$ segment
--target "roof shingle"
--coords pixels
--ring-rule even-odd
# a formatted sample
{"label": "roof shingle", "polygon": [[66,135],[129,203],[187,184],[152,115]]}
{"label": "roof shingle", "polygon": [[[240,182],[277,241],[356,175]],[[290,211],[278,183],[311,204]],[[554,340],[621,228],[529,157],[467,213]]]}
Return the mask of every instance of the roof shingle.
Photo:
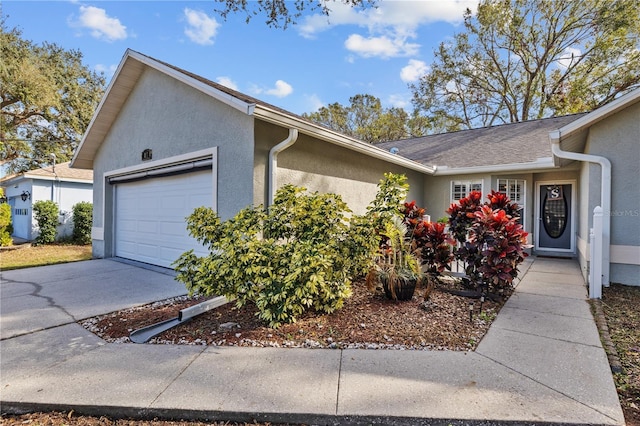
{"label": "roof shingle", "polygon": [[399,148],[398,154],[425,165],[445,166],[449,168],[460,168],[535,162],[541,158],[547,158],[552,156],[549,138],[549,132],[560,128],[584,115],[584,113],[502,125],[433,135],[378,144],[383,149]]}

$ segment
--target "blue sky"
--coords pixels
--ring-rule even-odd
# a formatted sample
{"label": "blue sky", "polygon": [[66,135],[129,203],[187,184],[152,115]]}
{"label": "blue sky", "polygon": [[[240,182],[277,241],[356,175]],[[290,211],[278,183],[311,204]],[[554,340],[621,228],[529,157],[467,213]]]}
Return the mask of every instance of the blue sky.
{"label": "blue sky", "polygon": [[402,107],[411,111],[411,92],[408,85],[427,72],[433,60],[433,50],[461,29],[463,12],[468,7],[474,11],[478,0],[380,0],[377,8],[364,11],[344,6],[339,2],[331,4],[332,12],[328,18],[318,13],[304,15],[297,24],[285,30],[268,27],[261,16],[253,18],[248,25],[241,14],[232,15],[225,21],[214,12],[216,1],[25,1],[3,0],[0,13],[7,17],[6,27],[20,27],[24,38],[39,44],[45,41],[58,44],[66,49],[78,49],[83,53],[85,65],[104,73],[109,81],[127,47],[182,68],[297,114],[316,111],[320,107],[336,102],[348,106],[350,97],[359,94],[369,94],[380,98],[384,107]]}

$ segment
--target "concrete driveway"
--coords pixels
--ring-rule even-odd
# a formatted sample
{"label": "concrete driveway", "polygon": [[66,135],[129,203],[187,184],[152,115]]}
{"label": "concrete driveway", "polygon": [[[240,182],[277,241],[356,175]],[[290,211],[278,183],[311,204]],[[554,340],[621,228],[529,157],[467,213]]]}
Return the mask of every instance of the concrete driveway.
{"label": "concrete driveway", "polygon": [[0,339],[5,339],[71,323],[94,316],[177,296],[187,293],[185,286],[175,280],[172,271],[161,268],[146,268],[109,259],[100,259],[72,263],[0,272],[0,308],[1,316]]}

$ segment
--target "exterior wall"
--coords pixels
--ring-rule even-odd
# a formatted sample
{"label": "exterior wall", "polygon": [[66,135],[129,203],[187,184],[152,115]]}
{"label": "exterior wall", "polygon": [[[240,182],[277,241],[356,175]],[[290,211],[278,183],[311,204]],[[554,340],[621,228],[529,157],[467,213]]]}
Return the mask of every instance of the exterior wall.
{"label": "exterior wall", "polygon": [[[317,139],[301,133],[296,143],[280,153],[278,159],[277,187],[289,184],[305,187],[310,191],[340,194],[342,198],[356,214],[364,214],[368,205],[375,197],[378,184],[385,172],[401,173],[407,176],[410,187],[408,198],[422,204],[423,188],[422,174],[402,167],[387,163]],[[267,197],[268,167],[268,154],[270,149],[287,137],[289,130],[265,123],[259,123],[257,127],[258,142],[256,141],[254,179],[254,204],[264,204]]]}
{"label": "exterior wall", "polygon": [[[60,211],[58,231],[58,237],[62,237],[71,236],[73,232],[73,206],[80,202],[93,202],[93,185],[91,184],[76,182],[63,182],[55,182],[52,191],[50,185],[46,186],[48,190],[53,193],[53,201],[57,203]],[[49,184],[52,182],[44,182],[40,181],[44,184]]]}
{"label": "exterior wall", "polygon": [[114,185],[109,184],[104,177],[105,173],[124,168],[144,165],[140,155],[144,149],[152,149],[153,161],[165,159],[218,146],[217,206],[219,214],[224,218],[232,216],[236,211],[252,203],[253,137],[253,118],[153,69],[147,69],[141,76],[101,145],[94,159],[94,215],[93,248],[94,257],[112,257],[113,191]]}
{"label": "exterior wall", "polygon": [[[603,212],[611,219],[611,253],[610,282],[632,285],[640,285],[640,192],[638,188],[638,176],[640,176],[640,102],[625,109],[592,126],[589,132],[585,153],[604,156],[612,162],[611,212]],[[600,204],[600,167],[596,165],[587,165],[590,179],[588,205],[582,205],[589,213],[589,227],[591,227],[593,209]]]}
{"label": "exterior wall", "polygon": [[491,176],[483,174],[470,174],[468,175],[454,175],[432,176],[425,176],[424,180],[425,182],[424,186],[425,190],[424,197],[425,202],[422,207],[426,208],[426,214],[430,215],[432,221],[436,221],[444,216],[448,216],[446,210],[451,206],[451,182],[455,180],[471,181],[482,180],[483,186],[483,195],[487,193],[487,188],[491,187]]}
{"label": "exterior wall", "polygon": [[[32,179],[23,179],[18,182],[7,182],[5,187],[5,194],[12,209],[13,232],[12,236],[27,240],[32,240],[33,216],[32,206],[34,201],[33,196],[25,201],[22,201],[21,194],[25,191],[33,194]],[[16,214],[19,209],[21,214]]]}

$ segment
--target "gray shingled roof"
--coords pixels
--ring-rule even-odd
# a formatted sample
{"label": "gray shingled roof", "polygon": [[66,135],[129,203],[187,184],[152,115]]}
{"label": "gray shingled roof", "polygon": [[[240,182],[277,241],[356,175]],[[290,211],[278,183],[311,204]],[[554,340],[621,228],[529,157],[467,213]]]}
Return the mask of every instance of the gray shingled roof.
{"label": "gray shingled roof", "polygon": [[534,162],[541,158],[547,158],[552,156],[549,139],[549,132],[558,129],[579,118],[586,113],[557,117],[454,132],[433,135],[378,144],[383,149],[399,148],[398,154],[407,158],[425,165],[445,166],[451,168],[473,167]]}

